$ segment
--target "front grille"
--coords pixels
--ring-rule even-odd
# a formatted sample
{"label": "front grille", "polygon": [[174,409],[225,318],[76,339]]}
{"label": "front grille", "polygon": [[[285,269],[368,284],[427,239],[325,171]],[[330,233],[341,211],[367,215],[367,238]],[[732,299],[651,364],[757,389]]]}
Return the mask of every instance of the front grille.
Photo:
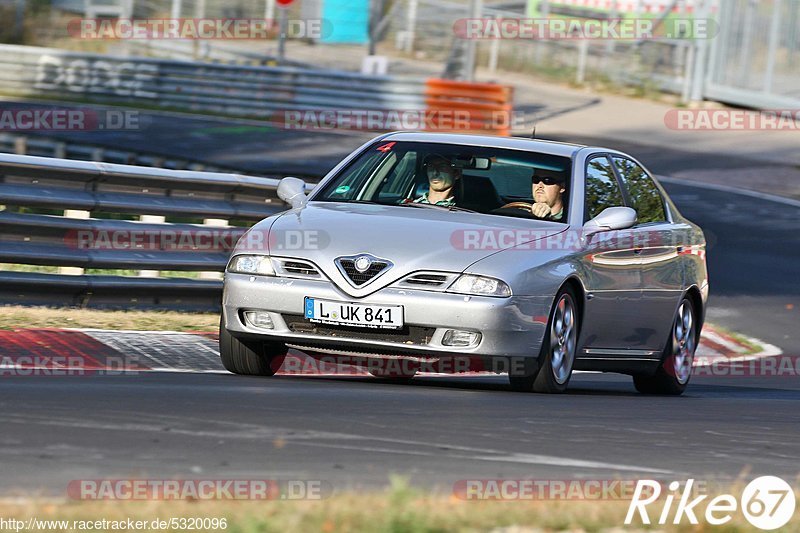
{"label": "front grille", "polygon": [[278,270],[278,274],[282,276],[320,279],[322,276],[318,268],[312,263],[308,261],[296,259],[289,259],[277,258]]}
{"label": "front grille", "polygon": [[318,276],[319,274],[318,270],[312,265],[308,263],[297,261],[284,261],[283,266],[284,270],[288,273],[307,276]]}
{"label": "front grille", "polygon": [[443,285],[448,280],[448,276],[443,274],[419,274],[408,277],[404,281],[405,284],[416,286],[433,287],[438,287]]}
{"label": "front grille", "polygon": [[429,343],[436,328],[408,325],[400,329],[386,330],[315,323],[307,319],[302,315],[296,315],[284,314],[283,317],[288,327],[292,332],[320,336],[345,339],[369,340],[419,345],[425,345]]}
{"label": "front grille", "polygon": [[355,267],[355,260],[342,258],[337,260],[343,271],[355,286],[361,286],[371,280],[383,271],[389,266],[389,263],[384,261],[373,261],[369,268],[363,272],[359,272]]}

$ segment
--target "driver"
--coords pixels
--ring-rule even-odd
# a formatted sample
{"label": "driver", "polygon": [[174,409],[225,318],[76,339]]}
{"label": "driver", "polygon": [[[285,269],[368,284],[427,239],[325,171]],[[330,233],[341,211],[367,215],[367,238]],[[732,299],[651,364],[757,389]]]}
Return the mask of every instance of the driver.
{"label": "driver", "polygon": [[424,160],[429,186],[429,191],[425,193],[419,198],[415,199],[413,203],[419,203],[434,204],[439,206],[450,207],[455,206],[454,188],[457,182],[461,177],[461,169],[455,168],[451,160],[439,154],[431,154]]}
{"label": "driver", "polygon": [[534,201],[530,209],[533,216],[548,220],[560,221],[564,215],[563,195],[566,191],[565,186],[565,179],[562,173],[545,169],[535,169],[531,178],[532,186],[532,197]]}

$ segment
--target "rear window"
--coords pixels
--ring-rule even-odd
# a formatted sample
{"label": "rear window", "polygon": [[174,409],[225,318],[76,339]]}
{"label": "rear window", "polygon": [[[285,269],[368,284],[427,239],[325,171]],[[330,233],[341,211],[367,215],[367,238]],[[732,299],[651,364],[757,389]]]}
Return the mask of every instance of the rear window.
{"label": "rear window", "polygon": [[652,179],[643,168],[630,159],[619,157],[613,157],[614,163],[631,200],[632,206],[637,212],[638,224],[643,224],[663,222],[667,220],[663,199],[658,189]]}

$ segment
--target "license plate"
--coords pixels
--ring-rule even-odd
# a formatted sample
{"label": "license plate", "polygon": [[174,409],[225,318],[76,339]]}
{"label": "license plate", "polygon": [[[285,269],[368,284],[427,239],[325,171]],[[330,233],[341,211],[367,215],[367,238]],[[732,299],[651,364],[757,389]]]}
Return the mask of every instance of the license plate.
{"label": "license plate", "polygon": [[403,306],[396,306],[361,304],[324,300],[305,297],[305,317],[313,322],[346,325],[360,327],[397,329],[403,327]]}

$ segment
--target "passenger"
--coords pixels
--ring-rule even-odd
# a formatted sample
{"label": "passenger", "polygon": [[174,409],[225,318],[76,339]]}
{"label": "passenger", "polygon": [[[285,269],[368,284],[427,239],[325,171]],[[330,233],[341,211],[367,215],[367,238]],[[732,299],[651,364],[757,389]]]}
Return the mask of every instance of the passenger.
{"label": "passenger", "polygon": [[420,203],[433,204],[446,207],[451,207],[456,205],[454,189],[459,179],[461,179],[461,170],[454,167],[451,161],[446,157],[436,154],[431,154],[425,158],[424,165],[426,169],[429,186],[429,191],[425,193],[419,198],[415,199],[413,203]]}

